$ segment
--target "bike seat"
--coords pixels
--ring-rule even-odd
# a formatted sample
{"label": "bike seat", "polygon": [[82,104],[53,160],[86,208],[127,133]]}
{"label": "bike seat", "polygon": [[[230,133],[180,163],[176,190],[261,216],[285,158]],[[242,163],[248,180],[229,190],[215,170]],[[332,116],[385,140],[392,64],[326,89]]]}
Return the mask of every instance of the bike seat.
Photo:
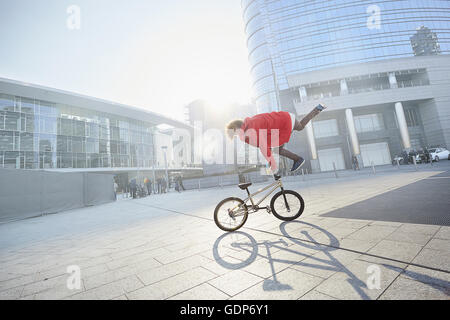
{"label": "bike seat", "polygon": [[238,187],[243,190],[247,189],[250,185],[252,185],[251,181],[250,183],[242,183],[238,184]]}

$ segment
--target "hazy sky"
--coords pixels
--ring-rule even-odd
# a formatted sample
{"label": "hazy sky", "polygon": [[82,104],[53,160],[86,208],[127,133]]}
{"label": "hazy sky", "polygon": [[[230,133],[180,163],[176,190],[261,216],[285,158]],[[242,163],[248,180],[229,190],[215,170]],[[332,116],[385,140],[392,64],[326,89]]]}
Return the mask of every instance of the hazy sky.
{"label": "hazy sky", "polygon": [[[0,0],[0,77],[33,83],[141,107],[183,120],[183,106],[196,99],[206,99],[214,106],[220,106],[227,102],[250,102],[251,89],[246,46],[239,0],[18,0]],[[67,27],[67,20],[74,17],[67,10],[72,4],[80,8],[80,28],[73,30]]]}

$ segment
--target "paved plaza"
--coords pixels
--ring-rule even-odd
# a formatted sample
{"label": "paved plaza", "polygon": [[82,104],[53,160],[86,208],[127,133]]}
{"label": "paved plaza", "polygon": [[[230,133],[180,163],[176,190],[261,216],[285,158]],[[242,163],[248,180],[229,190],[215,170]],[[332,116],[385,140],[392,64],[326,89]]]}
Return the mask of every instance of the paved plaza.
{"label": "paved plaza", "polygon": [[[450,160],[433,165],[406,166],[356,172],[346,172],[317,178],[313,175],[284,178],[285,187],[299,192],[305,199],[306,209],[300,218],[292,222],[283,222],[263,211],[250,215],[244,227],[234,233],[225,233],[214,225],[213,210],[218,202],[228,196],[244,197],[246,193],[235,186],[155,195],[140,199],[120,199],[114,203],[74,210],[0,225],[0,299],[279,299],[449,299],[450,295],[450,173]],[[80,271],[80,285],[78,289],[71,272],[74,268]],[[254,190],[264,184],[249,187]]]}

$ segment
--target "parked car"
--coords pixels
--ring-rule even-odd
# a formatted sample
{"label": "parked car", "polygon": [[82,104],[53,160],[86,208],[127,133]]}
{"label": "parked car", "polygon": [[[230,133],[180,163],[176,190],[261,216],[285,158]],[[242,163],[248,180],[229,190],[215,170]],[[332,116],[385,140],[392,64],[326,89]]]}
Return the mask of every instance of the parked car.
{"label": "parked car", "polygon": [[404,165],[404,160],[402,156],[396,156],[392,161],[392,165],[397,165],[397,160],[398,162],[398,164],[402,165],[403,163]]}
{"label": "parked car", "polygon": [[429,149],[429,151],[431,155],[432,161],[436,161],[436,162],[443,159],[449,159],[450,155],[450,151],[445,148],[441,147],[437,147],[439,148],[433,148]]}

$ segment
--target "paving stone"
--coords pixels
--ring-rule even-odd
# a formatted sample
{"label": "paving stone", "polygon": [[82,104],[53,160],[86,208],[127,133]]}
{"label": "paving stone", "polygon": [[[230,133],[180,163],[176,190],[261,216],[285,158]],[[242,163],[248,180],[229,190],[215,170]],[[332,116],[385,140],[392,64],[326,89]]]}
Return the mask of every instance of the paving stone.
{"label": "paving stone", "polygon": [[450,251],[450,239],[441,239],[433,238],[425,247],[425,248],[430,249],[444,251]]}
{"label": "paving stone", "polygon": [[441,239],[445,239],[449,240],[450,238],[450,227],[446,226],[442,226],[439,230],[434,236],[436,238]]}
{"label": "paving stone", "polygon": [[383,294],[380,298],[382,300],[449,300],[450,294],[450,288],[446,287],[441,287],[434,285],[427,284],[417,281],[412,280],[404,277],[399,277]]}
{"label": "paving stone", "polygon": [[403,223],[398,222],[384,221],[373,221],[372,223],[371,221],[369,225],[374,226],[388,226],[397,228],[401,226]]}
{"label": "paving stone", "polygon": [[336,225],[336,227],[345,228],[359,229],[363,227],[368,225],[371,222],[369,221],[361,220],[347,219],[342,222]]}
{"label": "paving stone", "polygon": [[242,261],[228,256],[218,261],[211,261],[207,263],[202,265],[202,267],[216,274],[217,275],[223,275],[234,270],[237,270],[243,268],[240,266]]}
{"label": "paving stone", "polygon": [[23,290],[24,286],[20,286],[12,288],[6,290],[0,291],[0,300],[14,300],[19,299],[22,295]]}
{"label": "paving stone", "polygon": [[33,273],[32,275],[28,275],[16,277],[8,280],[2,281],[0,283],[0,292],[13,288],[20,286],[21,286],[35,282],[36,277]]}
{"label": "paving stone", "polygon": [[263,280],[263,278],[247,272],[240,270],[236,270],[228,273],[209,281],[209,284],[221,290],[227,294],[231,296],[235,295],[240,292]]}
{"label": "paving stone", "polygon": [[432,235],[431,234],[421,233],[412,232],[396,231],[385,238],[385,240],[397,241],[404,242],[409,242],[417,244],[423,246],[425,246],[432,237]]}
{"label": "paving stone", "polygon": [[366,252],[377,244],[380,240],[366,241],[368,240],[360,240],[348,238],[343,238],[345,239],[340,240],[338,245],[337,247],[339,248],[348,249],[359,252]]}
{"label": "paving stone", "polygon": [[136,276],[131,276],[126,278],[115,281],[99,287],[76,294],[65,299],[76,300],[108,300],[120,297],[121,296],[130,292],[135,291],[143,287],[143,285]]}
{"label": "paving stone", "polygon": [[226,300],[230,297],[228,295],[212,286],[207,283],[205,283],[185,291],[168,299],[171,300]]}
{"label": "paving stone", "polygon": [[434,284],[443,287],[450,288],[450,273],[424,268],[413,266],[408,266],[405,271],[402,275],[402,277],[417,281],[428,284]]}
{"label": "paving stone", "polygon": [[136,299],[137,300],[159,300],[166,299],[183,292],[218,276],[203,268],[199,267],[174,276],[137,290],[127,294],[127,297],[132,300]]}
{"label": "paving stone", "polygon": [[146,285],[147,285],[169,278],[177,275],[200,266],[209,262],[209,260],[201,256],[193,256],[188,258],[165,265],[157,267],[156,268],[139,273],[138,274],[139,279]]}
{"label": "paving stone", "polygon": [[309,258],[303,260],[292,266],[293,269],[322,278],[328,278],[332,275],[343,270],[347,264],[358,258],[361,254],[346,251],[337,250],[333,251],[325,252],[320,252],[316,254]]}
{"label": "paving stone", "polygon": [[67,280],[69,276],[69,274],[65,274],[67,275],[64,275],[53,278],[47,280],[43,280],[35,282],[25,285],[22,294],[22,296],[26,296],[34,294],[51,289],[57,287],[61,287],[66,286]]}
{"label": "paving stone", "polygon": [[368,280],[374,275],[374,271],[367,268],[371,266],[375,266],[374,263],[356,260],[348,265],[346,265],[342,272],[337,273],[325,280],[315,288],[315,290],[324,294],[329,295],[338,299],[362,299],[366,300],[375,299],[389,286],[402,271],[402,269],[391,268],[387,268],[381,265],[375,265],[378,266],[380,273],[380,285],[378,290],[376,287],[369,289],[367,285]]}
{"label": "paving stone", "polygon": [[388,226],[368,225],[351,234],[348,238],[359,240],[372,241],[381,240],[385,238],[394,232],[398,228],[394,227]]}
{"label": "paving stone", "polygon": [[449,271],[450,269],[450,251],[444,251],[425,248],[414,258],[412,262],[416,264],[444,270]]}
{"label": "paving stone", "polygon": [[40,292],[36,294],[32,295],[34,300],[57,300],[61,299],[80,293],[84,291],[84,288],[82,287],[79,289],[68,289],[67,285],[60,285]]}
{"label": "paving stone", "polygon": [[128,277],[134,274],[130,273],[128,268],[124,266],[124,268],[112,270],[109,270],[103,273],[92,276],[87,277],[83,277],[83,282],[85,286],[86,290],[88,290],[105,285],[109,283],[117,281]]}
{"label": "paving stone", "polygon": [[409,262],[419,253],[422,248],[422,246],[414,243],[394,241],[388,240],[383,240],[367,252],[370,254],[388,258],[402,261]]}
{"label": "paving stone", "polygon": [[329,296],[314,290],[311,290],[311,291],[301,297],[299,300],[337,300],[336,298]]}
{"label": "paving stone", "polygon": [[398,228],[397,232],[404,232],[421,233],[425,234],[434,235],[440,228],[440,226],[433,225],[413,224],[403,224],[402,226]]}
{"label": "paving stone", "polygon": [[293,269],[289,268],[275,275],[275,277],[271,277],[261,282],[233,297],[231,299],[242,300],[289,300],[298,299],[306,293],[318,285],[324,279],[303,273]]}

